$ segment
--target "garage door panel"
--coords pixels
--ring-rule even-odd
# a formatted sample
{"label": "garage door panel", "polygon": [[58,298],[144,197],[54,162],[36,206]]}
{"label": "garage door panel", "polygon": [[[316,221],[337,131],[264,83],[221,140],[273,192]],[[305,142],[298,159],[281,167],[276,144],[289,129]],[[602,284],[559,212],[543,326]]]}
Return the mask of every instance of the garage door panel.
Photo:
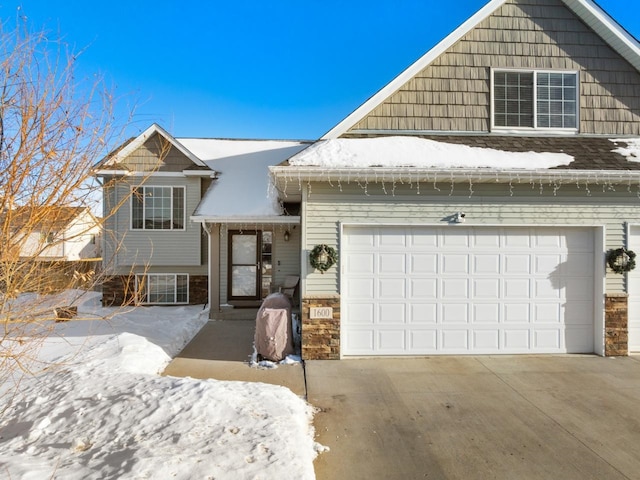
{"label": "garage door panel", "polygon": [[375,337],[375,329],[364,327],[357,327],[350,330],[345,336],[345,343],[348,348],[359,350],[360,352],[373,349],[375,345],[374,343]]}
{"label": "garage door panel", "polygon": [[531,235],[529,229],[511,229],[508,235],[504,235],[502,247],[506,249],[517,249],[519,250],[523,248],[527,249],[531,248]]}
{"label": "garage door panel", "polygon": [[344,260],[341,282],[343,286],[343,355],[499,353],[553,353],[593,351],[594,230],[585,228],[479,227],[462,225],[449,227],[365,227],[354,242],[351,237],[361,227],[346,227],[341,255]]}
{"label": "garage door panel", "polygon": [[352,274],[373,275],[375,272],[375,255],[372,253],[356,253],[354,252],[344,259],[346,269]]}
{"label": "garage door panel", "polygon": [[563,287],[565,282],[561,278],[553,279],[553,281],[546,278],[544,279],[535,279],[534,284],[534,298],[539,299],[559,299],[563,297]]}
{"label": "garage door panel", "polygon": [[467,255],[454,254],[448,253],[443,253],[441,259],[442,257],[442,274],[447,275],[461,275],[459,274],[467,275],[469,272],[469,256]]}
{"label": "garage door panel", "polygon": [[398,274],[402,274],[406,273],[406,260],[404,254],[382,253],[378,257],[379,269],[378,274],[384,275],[391,274],[391,275]]}
{"label": "garage door panel", "polygon": [[375,305],[372,303],[360,303],[350,302],[345,308],[345,318],[349,318],[349,324],[356,327],[360,325],[369,325],[374,323],[375,319]]}
{"label": "garage door panel", "polygon": [[509,278],[504,280],[504,297],[506,300],[527,299],[531,299],[531,280],[528,278]]}
{"label": "garage door panel", "polygon": [[349,236],[345,238],[345,242],[346,246],[356,249],[357,248],[373,248],[375,244],[375,240],[376,236],[371,228],[361,228],[356,231],[352,232]]}
{"label": "garage door panel", "polygon": [[543,254],[541,255],[535,255],[534,262],[533,274],[546,276],[554,274],[558,275],[563,273],[562,268],[564,262],[562,255]]}
{"label": "garage door panel", "polygon": [[410,288],[409,297],[411,300],[432,299],[437,299],[437,290],[438,280],[435,278],[412,278],[410,281]]}
{"label": "garage door panel", "polygon": [[355,277],[347,280],[346,285],[349,298],[354,300],[363,299],[370,299],[372,300],[376,298],[375,289],[375,279],[367,277],[361,278]]}
{"label": "garage door panel", "polygon": [[464,352],[469,350],[469,333],[467,329],[460,329],[456,330],[453,329],[442,331],[441,340],[441,345],[443,353],[455,353]]}
{"label": "garage door panel", "polygon": [[405,298],[406,292],[406,278],[379,278],[378,281],[378,298],[382,299],[399,298]]}
{"label": "garage door panel", "polygon": [[438,305],[435,303],[412,303],[410,306],[410,313],[409,323],[414,324],[433,324],[437,323],[438,319]]}
{"label": "garage door panel", "polygon": [[465,229],[452,229],[444,235],[441,236],[441,246],[446,249],[451,248],[468,247],[470,240],[468,231]]}
{"label": "garage door panel", "polygon": [[491,353],[499,350],[500,346],[499,339],[500,341],[500,331],[497,329],[493,329],[487,330],[484,329],[480,330],[476,330],[472,331],[472,346],[474,351]]}
{"label": "garage door panel", "polygon": [[503,331],[503,343],[505,352],[521,352],[531,350],[530,334],[529,330],[515,329],[508,328]]}
{"label": "garage door panel", "polygon": [[531,307],[529,303],[507,303],[503,305],[503,311],[504,313],[503,318],[505,324],[530,324],[531,318],[530,311]]}
{"label": "garage door panel", "polygon": [[529,254],[515,254],[507,253],[503,255],[504,274],[509,276],[513,275],[517,276],[522,275],[531,275],[531,258]]}
{"label": "garage door panel", "polygon": [[472,306],[472,323],[477,325],[484,324],[495,324],[500,322],[500,306],[498,303],[488,304],[482,304],[474,303]]}
{"label": "garage door panel", "polygon": [[471,280],[472,288],[471,296],[473,300],[479,300],[496,299],[500,298],[500,280],[497,278],[481,278]]}
{"label": "garage door panel", "polygon": [[402,324],[406,323],[405,304],[389,303],[380,303],[378,306],[378,312],[377,323],[384,325],[397,324]]}
{"label": "garage door panel", "polygon": [[399,246],[406,246],[407,238],[406,233],[401,229],[388,229],[380,231],[384,233],[379,234],[378,239],[378,244],[381,250],[385,250],[390,248],[394,249]]}
{"label": "garage door panel", "polygon": [[561,343],[561,334],[560,330],[556,329],[538,329],[533,332],[534,349],[543,350],[556,350],[560,349]]}
{"label": "garage door panel", "polygon": [[476,248],[481,249],[485,249],[494,250],[499,249],[501,245],[501,241],[502,237],[495,234],[495,229],[491,228],[476,228],[472,236],[472,245]]}
{"label": "garage door panel", "polygon": [[564,323],[567,325],[592,325],[591,319],[593,306],[591,301],[583,301],[581,302],[571,302],[570,305],[564,308]]}
{"label": "garage door panel", "polygon": [[455,303],[451,304],[447,303],[443,303],[441,306],[441,323],[446,324],[464,324],[469,323],[469,306],[466,304]]}
{"label": "garage door panel", "polygon": [[590,279],[582,277],[567,277],[565,292],[564,298],[571,302],[578,301],[591,300],[593,297],[593,292],[592,283]]}
{"label": "garage door panel", "polygon": [[378,330],[378,348],[381,353],[386,353],[395,354],[399,352],[403,352],[406,350],[405,333],[405,329],[386,329],[384,330]]}
{"label": "garage door panel", "polygon": [[501,264],[500,259],[501,259],[500,255],[496,254],[480,254],[473,256],[472,270],[471,273],[475,275],[500,275]]}
{"label": "garage door panel", "polygon": [[537,303],[534,307],[534,311],[533,322],[537,324],[552,323],[562,323],[563,315],[563,306],[559,303]]}
{"label": "garage door panel", "polygon": [[433,275],[438,273],[438,254],[422,254],[412,253],[410,256],[410,273],[420,275]]}
{"label": "garage door panel", "polygon": [[432,353],[436,353],[438,349],[438,344],[437,340],[438,336],[438,331],[434,329],[429,330],[412,330],[408,332],[409,338],[408,342],[411,350],[415,352],[419,352],[423,354]]}
{"label": "garage door panel", "polygon": [[584,253],[582,254],[575,254],[567,255],[564,266],[563,274],[570,276],[585,277],[591,276],[594,269],[594,261],[593,254]]}
{"label": "garage door panel", "polygon": [[449,300],[450,299],[467,299],[469,295],[469,280],[466,278],[445,278],[441,280],[441,290],[440,294],[441,298]]}

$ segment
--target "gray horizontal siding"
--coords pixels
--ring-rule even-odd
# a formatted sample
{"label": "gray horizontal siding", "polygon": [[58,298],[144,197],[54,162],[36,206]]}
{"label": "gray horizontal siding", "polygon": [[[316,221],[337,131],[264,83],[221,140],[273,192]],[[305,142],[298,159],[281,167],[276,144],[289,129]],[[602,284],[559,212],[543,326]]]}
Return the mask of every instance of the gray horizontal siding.
{"label": "gray horizontal siding", "polygon": [[[443,181],[439,192],[429,185],[423,185],[419,196],[406,185],[397,187],[395,196],[383,194],[380,185],[369,185],[367,196],[358,185],[342,185],[342,192],[325,184],[312,184],[312,193],[306,202],[304,230],[306,241],[302,248],[305,256],[316,244],[325,243],[339,248],[340,223],[385,224],[406,224],[447,225],[446,217],[461,211],[466,213],[466,226],[498,225],[504,226],[535,225],[545,226],[562,225],[605,226],[606,235],[606,248],[617,248],[625,244],[625,222],[640,223],[640,202],[636,191],[629,192],[626,186],[620,186],[614,191],[607,186],[591,185],[588,193],[583,186],[565,185],[553,194],[553,185],[540,193],[539,186],[525,185],[513,185],[513,196],[503,196],[509,185],[495,185],[483,184],[473,185],[473,194],[455,187],[451,196],[451,184],[447,190]],[[339,293],[339,279],[337,267],[333,267],[324,274],[320,274],[307,265],[306,295]],[[606,287],[609,292],[624,292],[624,276],[608,273]]]}
{"label": "gray horizontal siding", "polygon": [[566,7],[558,0],[510,0],[466,35],[353,127],[357,130],[489,131],[491,122],[490,68],[550,69],[580,71],[580,132],[590,134],[640,134],[640,74]]}
{"label": "gray horizontal siding", "polygon": [[[120,181],[115,189],[110,189],[106,198],[115,203],[122,199],[126,199],[118,210],[106,222],[105,239],[106,237],[105,260],[111,262],[116,273],[127,271],[133,266],[150,266],[163,268],[173,266],[182,268],[191,267],[200,274],[206,274],[206,260],[202,244],[203,233],[200,224],[189,221],[189,217],[195,209],[201,198],[200,179],[196,178],[161,177],[151,177],[145,180],[145,186],[186,186],[186,214],[184,231],[152,230],[130,230],[130,194],[133,181]],[[117,197],[113,194],[117,191]]]}

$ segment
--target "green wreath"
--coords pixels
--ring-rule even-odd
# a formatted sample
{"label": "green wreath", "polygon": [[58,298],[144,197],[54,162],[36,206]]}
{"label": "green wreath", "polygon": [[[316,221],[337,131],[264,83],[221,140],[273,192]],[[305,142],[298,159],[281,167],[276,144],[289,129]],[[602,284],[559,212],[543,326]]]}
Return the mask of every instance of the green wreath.
{"label": "green wreath", "polygon": [[335,249],[325,244],[321,244],[315,246],[311,251],[309,255],[311,266],[323,273],[336,263],[338,259],[338,255]]}
{"label": "green wreath", "polygon": [[636,264],[635,259],[636,253],[623,247],[616,249],[608,250],[606,259],[609,266],[615,273],[623,274],[632,270],[635,269]]}

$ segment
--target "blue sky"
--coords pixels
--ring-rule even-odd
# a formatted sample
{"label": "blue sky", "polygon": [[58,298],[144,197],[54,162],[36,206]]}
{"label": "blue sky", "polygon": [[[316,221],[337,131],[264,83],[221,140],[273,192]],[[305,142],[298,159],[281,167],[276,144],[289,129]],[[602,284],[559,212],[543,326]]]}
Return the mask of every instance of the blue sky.
{"label": "blue sky", "polygon": [[[99,2],[71,0],[0,0],[0,18],[14,19],[19,11],[27,17],[32,27],[43,28],[60,36],[77,51],[82,50],[77,66],[77,75],[89,77],[96,72],[103,74],[118,98],[119,121],[124,121],[128,110],[135,106],[135,113],[128,134],[137,134],[155,121],[176,136],[203,137],[314,139],[322,135],[484,5],[486,0],[340,0],[245,0],[223,1],[115,0]],[[636,0],[599,0],[599,4],[636,38],[640,38],[640,2]]]}

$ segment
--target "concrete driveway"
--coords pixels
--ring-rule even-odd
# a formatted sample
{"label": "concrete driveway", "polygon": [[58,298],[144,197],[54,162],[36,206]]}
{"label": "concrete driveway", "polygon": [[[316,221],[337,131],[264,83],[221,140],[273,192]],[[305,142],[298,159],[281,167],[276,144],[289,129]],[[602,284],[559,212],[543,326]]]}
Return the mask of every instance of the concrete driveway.
{"label": "concrete driveway", "polygon": [[306,362],[308,402],[321,409],[314,421],[318,441],[332,449],[315,461],[317,480],[364,479],[519,479],[607,480],[640,478],[640,357],[604,358],[593,356],[486,356],[482,357],[439,357],[400,359],[377,359]]}

